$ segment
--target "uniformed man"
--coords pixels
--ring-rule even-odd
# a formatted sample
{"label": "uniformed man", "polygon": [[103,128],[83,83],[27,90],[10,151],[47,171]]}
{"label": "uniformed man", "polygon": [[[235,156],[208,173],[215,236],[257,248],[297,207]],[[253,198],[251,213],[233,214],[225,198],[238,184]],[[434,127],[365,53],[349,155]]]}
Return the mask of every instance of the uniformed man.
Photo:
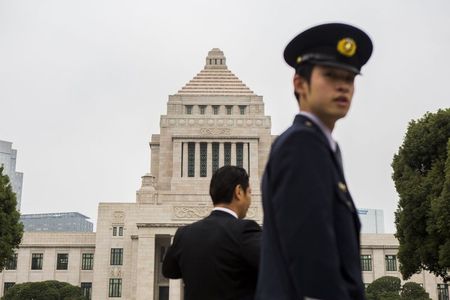
{"label": "uniformed man", "polygon": [[373,47],[370,37],[360,29],[346,24],[333,23],[316,26],[301,33],[288,44],[284,52],[285,61],[295,69],[293,86],[300,109],[292,126],[279,136],[272,146],[262,183],[264,216],[261,260],[256,299],[284,300],[305,299],[341,300],[352,299],[364,299],[364,289],[360,264],[360,222],[345,180],[339,148],[332,135],[336,121],[346,116],[351,104],[354,90],[354,79],[371,55]]}

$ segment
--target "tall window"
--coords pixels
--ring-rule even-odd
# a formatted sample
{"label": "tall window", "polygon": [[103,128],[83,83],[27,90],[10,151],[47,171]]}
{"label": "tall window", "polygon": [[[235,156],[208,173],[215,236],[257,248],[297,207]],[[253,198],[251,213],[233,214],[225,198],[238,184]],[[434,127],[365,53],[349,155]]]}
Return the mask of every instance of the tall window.
{"label": "tall window", "polygon": [[243,167],[243,143],[236,143],[236,165],[239,167]]}
{"label": "tall window", "polygon": [[7,291],[15,285],[15,282],[4,282],[4,286],[3,293],[5,295]]}
{"label": "tall window", "polygon": [[247,171],[249,178],[251,175],[251,166],[250,151],[251,143],[247,143],[246,152],[247,152],[246,154],[248,159],[247,164]]}
{"label": "tall window", "polygon": [[94,253],[83,253],[82,256],[82,270],[93,270],[94,260]]}
{"label": "tall window", "polygon": [[206,110],[206,105],[200,105],[199,108],[201,116],[202,115],[204,115]]}
{"label": "tall window", "polygon": [[68,254],[66,253],[58,253],[57,256],[57,270],[67,270],[68,268]]}
{"label": "tall window", "polygon": [[448,284],[437,284],[438,296],[438,300],[449,300],[449,289]]}
{"label": "tall window", "polygon": [[200,177],[206,177],[207,175],[207,143],[202,142],[201,144],[200,142]]}
{"label": "tall window", "polygon": [[110,265],[122,265],[123,263],[123,248],[111,248]]}
{"label": "tall window", "polygon": [[122,289],[122,279],[118,278],[113,278],[109,280],[109,297],[121,297]]}
{"label": "tall window", "polygon": [[183,173],[184,165],[184,159],[185,159],[184,155],[185,143],[181,143],[182,147],[181,154],[181,160],[180,169],[181,177],[187,176]]}
{"label": "tall window", "polygon": [[231,165],[231,143],[224,143],[224,165]]}
{"label": "tall window", "polygon": [[167,286],[159,286],[159,300],[168,300],[169,298],[169,287]]}
{"label": "tall window", "polygon": [[194,177],[195,175],[195,143],[193,142],[189,142],[188,145],[188,177]]}
{"label": "tall window", "polygon": [[166,247],[162,246],[161,248],[160,246],[160,263],[163,263],[165,257],[166,251]]}
{"label": "tall window", "polygon": [[188,115],[192,114],[193,105],[185,105],[185,110],[186,114],[190,114]]}
{"label": "tall window", "polygon": [[212,144],[212,173],[214,173],[219,167],[219,144],[220,143],[214,142]]}
{"label": "tall window", "polygon": [[113,236],[123,236],[123,226],[114,226],[112,227],[113,231]]}
{"label": "tall window", "polygon": [[5,268],[7,270],[16,270],[17,268],[17,253],[14,253],[11,259],[9,259],[6,261]]}
{"label": "tall window", "polygon": [[43,253],[32,253],[32,257],[31,268],[33,270],[42,270],[43,262]]}
{"label": "tall window", "polygon": [[361,261],[362,271],[372,271],[372,262],[371,255],[361,255]]}
{"label": "tall window", "polygon": [[241,105],[239,106],[240,114],[243,115],[246,113],[246,106],[245,105]]}
{"label": "tall window", "polygon": [[82,294],[86,299],[90,300],[92,296],[92,283],[90,282],[81,282],[80,288],[81,287]]}
{"label": "tall window", "polygon": [[218,115],[219,113],[219,105],[214,105],[212,106],[213,112],[214,115]]}
{"label": "tall window", "polygon": [[386,255],[385,258],[386,267],[386,271],[397,271],[397,265],[396,256],[394,255]]}
{"label": "tall window", "polygon": [[227,105],[226,108],[227,115],[231,115],[232,114],[232,110],[233,106],[231,105]]}

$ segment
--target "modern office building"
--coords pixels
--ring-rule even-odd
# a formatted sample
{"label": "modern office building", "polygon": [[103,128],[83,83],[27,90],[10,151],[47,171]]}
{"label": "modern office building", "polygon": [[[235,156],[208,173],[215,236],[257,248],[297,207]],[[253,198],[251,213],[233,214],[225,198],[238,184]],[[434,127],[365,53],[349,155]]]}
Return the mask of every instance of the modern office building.
{"label": "modern office building", "polygon": [[378,233],[380,234],[385,233],[384,224],[384,217],[383,210],[377,209],[366,209],[362,208],[357,210],[361,223],[361,233]]}
{"label": "modern office building", "polygon": [[[272,141],[270,116],[265,115],[263,99],[254,93],[228,69],[225,57],[220,49],[213,49],[208,53],[205,66],[197,75],[175,94],[169,96],[166,114],[161,116],[159,133],[150,138],[151,168],[149,173],[142,176],[142,185],[136,194],[136,200],[132,202],[98,204],[97,233],[26,232],[16,257],[0,275],[0,295],[15,283],[55,279],[81,286],[85,294],[96,300],[115,299],[140,300],[183,300],[183,283],[179,280],[170,280],[162,276],[161,268],[163,257],[178,227],[191,223],[208,215],[212,207],[208,189],[212,172],[221,166],[229,164],[242,166],[249,172],[252,189],[252,204],[247,217],[262,223],[260,180]],[[366,284],[384,275],[400,276],[397,259],[398,242],[392,234],[363,234],[361,261],[363,265],[363,277]],[[448,292],[448,287],[439,279],[427,272],[423,272],[410,279],[423,285],[434,300]]]}
{"label": "modern office building", "polygon": [[12,186],[12,188],[16,195],[17,205],[17,210],[21,211],[20,210],[21,204],[22,191],[23,179],[23,173],[16,171],[17,150],[12,148],[12,143],[10,142],[0,140],[0,165],[3,165],[4,169],[4,174],[8,175]]}
{"label": "modern office building", "polygon": [[64,232],[93,232],[93,223],[87,220],[90,218],[77,212],[64,212],[62,213],[53,213],[31,214],[21,214],[20,220],[24,226],[24,230],[29,232],[34,231]]}

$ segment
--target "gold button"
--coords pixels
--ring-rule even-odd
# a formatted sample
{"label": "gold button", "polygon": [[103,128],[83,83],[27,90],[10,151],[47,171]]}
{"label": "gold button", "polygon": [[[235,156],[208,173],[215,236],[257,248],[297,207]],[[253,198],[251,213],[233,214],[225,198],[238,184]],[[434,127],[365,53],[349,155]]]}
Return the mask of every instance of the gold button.
{"label": "gold button", "polygon": [[345,184],[341,182],[339,182],[338,185],[339,189],[343,192],[347,192],[347,188]]}
{"label": "gold button", "polygon": [[306,126],[311,127],[312,127],[312,123],[310,121],[306,121],[305,124]]}

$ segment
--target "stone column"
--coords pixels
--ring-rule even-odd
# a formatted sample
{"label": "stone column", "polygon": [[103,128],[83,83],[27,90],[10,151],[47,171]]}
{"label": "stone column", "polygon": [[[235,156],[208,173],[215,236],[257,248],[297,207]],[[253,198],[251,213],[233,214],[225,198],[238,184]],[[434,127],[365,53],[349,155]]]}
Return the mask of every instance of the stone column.
{"label": "stone column", "polygon": [[[181,300],[182,298],[182,283],[181,279],[175,279],[177,280],[171,279],[169,281],[169,300]],[[172,244],[174,236],[175,235],[171,235],[171,244]]]}
{"label": "stone column", "polygon": [[234,166],[238,165],[237,164],[236,157],[236,144],[237,143],[233,142],[231,144],[231,162],[230,164]]}
{"label": "stone column", "polygon": [[372,260],[373,274],[374,278],[378,278],[387,275],[385,269],[386,271],[385,262],[385,253],[383,249],[374,249],[372,253]]}
{"label": "stone column", "polygon": [[200,176],[200,144],[199,142],[195,142],[195,155],[194,176],[195,178],[199,178]]}
{"label": "stone column", "polygon": [[175,279],[177,280],[171,279],[169,281],[169,300],[178,300],[182,299],[181,294],[182,296],[182,290],[181,279]]}
{"label": "stone column", "polygon": [[211,171],[212,173],[212,144],[213,143],[209,142],[207,144],[207,177],[210,176],[208,177],[212,176]]}
{"label": "stone column", "polygon": [[180,178],[181,176],[181,170],[183,167],[181,164],[182,158],[182,143],[179,141],[177,141],[173,143],[173,175],[171,175],[175,178]]}
{"label": "stone column", "polygon": [[249,160],[248,153],[248,144],[249,143],[245,142],[243,144],[243,167],[247,172],[249,171],[248,164]]}
{"label": "stone column", "polygon": [[138,255],[137,278],[137,285],[136,300],[146,300],[154,298],[154,273],[155,269],[154,265],[155,261],[155,234],[148,232],[149,228],[139,228],[139,231],[144,231],[141,233],[139,233],[138,248]]}
{"label": "stone column", "polygon": [[221,142],[219,144],[219,163],[218,167],[220,168],[220,167],[224,166],[224,144],[225,143]]}
{"label": "stone column", "polygon": [[183,153],[182,164],[183,164],[182,169],[183,167],[182,177],[188,177],[188,144],[187,142],[183,142],[182,144],[183,150],[182,148]]}
{"label": "stone column", "polygon": [[137,269],[139,264],[137,254],[138,256],[138,245],[139,241],[137,235],[131,235],[131,265],[131,282],[128,286],[132,287],[131,288],[130,294],[132,299],[136,299],[137,278]]}

